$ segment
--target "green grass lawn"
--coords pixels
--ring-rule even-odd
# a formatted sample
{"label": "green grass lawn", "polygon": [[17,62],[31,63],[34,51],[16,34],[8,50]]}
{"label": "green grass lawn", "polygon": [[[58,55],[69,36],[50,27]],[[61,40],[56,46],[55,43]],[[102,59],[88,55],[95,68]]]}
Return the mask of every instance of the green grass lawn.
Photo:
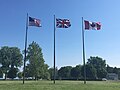
{"label": "green grass lawn", "polygon": [[87,81],[87,84],[83,84],[83,81],[56,81],[56,85],[55,83],[54,85],[52,81],[25,81],[25,83],[23,86],[22,81],[0,81],[0,90],[120,90],[120,82],[118,81],[114,82],[116,81]]}

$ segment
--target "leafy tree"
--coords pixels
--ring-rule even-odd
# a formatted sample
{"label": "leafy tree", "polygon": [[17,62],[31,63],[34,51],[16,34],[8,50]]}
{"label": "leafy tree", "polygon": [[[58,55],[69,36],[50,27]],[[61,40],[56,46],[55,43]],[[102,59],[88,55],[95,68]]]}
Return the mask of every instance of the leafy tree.
{"label": "leafy tree", "polygon": [[107,67],[107,72],[109,73],[113,73],[113,67],[110,67],[108,64]]}
{"label": "leafy tree", "polygon": [[18,78],[21,79],[23,76],[23,72],[19,72],[18,74]]}
{"label": "leafy tree", "polygon": [[117,73],[119,72],[117,67],[114,67],[113,69],[113,73],[119,74]]}
{"label": "leafy tree", "polygon": [[90,65],[94,67],[95,68],[97,73],[97,77],[101,79],[102,78],[106,77],[107,72],[106,68],[106,64],[105,60],[104,60],[101,58],[97,56],[98,57],[90,57],[88,60],[87,65]]}
{"label": "leafy tree", "polygon": [[[49,68],[49,70],[48,70],[50,75],[50,79],[53,80],[54,78],[54,68]],[[58,77],[58,70],[56,66],[55,70],[56,80]]]}
{"label": "leafy tree", "polygon": [[23,63],[23,61],[22,63],[23,57],[21,53],[19,48],[15,47],[10,47],[10,57],[11,55],[10,64],[11,68],[17,67],[21,67]]}
{"label": "leafy tree", "polygon": [[23,66],[22,65],[23,56],[22,55],[20,51],[21,50],[16,47],[10,47],[11,57],[10,64],[10,68],[8,74],[8,78],[12,78],[12,79],[16,78],[17,74],[18,70],[19,72],[18,67],[19,67]]}
{"label": "leafy tree", "polygon": [[31,77],[32,77],[32,70],[30,70],[30,64],[27,64],[26,68],[25,66],[25,77],[28,77],[26,78]]}
{"label": "leafy tree", "polygon": [[17,68],[11,68],[8,73],[8,76],[6,77],[11,78],[13,79],[16,78],[18,70]]}
{"label": "leafy tree", "polygon": [[72,68],[71,71],[71,77],[75,79],[80,79],[81,77],[81,68],[82,66],[81,65],[77,65],[77,66]]}
{"label": "leafy tree", "polygon": [[[5,46],[1,48],[0,51],[0,60],[1,68],[3,72],[4,74],[5,72],[5,80],[7,77],[8,72],[10,72],[10,70],[14,70],[12,69],[17,68],[21,66],[22,66],[22,55],[20,51],[21,50],[16,47],[11,47]],[[12,77],[13,76],[9,76],[12,78],[16,77],[12,74],[10,74],[14,76]],[[11,72],[14,73],[16,72]]]}
{"label": "leafy tree", "polygon": [[110,67],[108,64],[107,66],[107,72],[110,73],[114,73],[118,74],[119,72],[119,68],[115,67]]}
{"label": "leafy tree", "polygon": [[71,71],[72,67],[70,66],[65,66],[67,67],[62,67],[58,70],[58,74],[61,79],[70,79],[71,77]]}
{"label": "leafy tree", "polygon": [[0,70],[0,78],[3,78],[3,73],[1,67]]}
{"label": "leafy tree", "polygon": [[43,58],[43,55],[42,50],[39,45],[35,42],[33,41],[29,46],[27,50],[27,58],[29,62],[28,69],[29,67],[29,71],[31,74],[33,78],[34,76],[35,80],[36,80],[40,78],[45,78],[47,73],[47,75],[48,75],[47,71],[48,73],[48,65],[43,62],[45,62]]}
{"label": "leafy tree", "polygon": [[44,64],[43,69],[43,74],[39,77],[41,78],[49,80],[50,79],[50,75],[48,70],[49,66],[46,64]]}
{"label": "leafy tree", "polygon": [[120,80],[120,68],[118,68],[118,77]]}
{"label": "leafy tree", "polygon": [[5,46],[1,48],[0,53],[0,60],[1,68],[3,72],[4,74],[5,72],[5,80],[7,78],[7,74],[9,70],[10,60],[10,54],[11,56],[10,52],[10,48],[7,46]]}
{"label": "leafy tree", "polygon": [[[93,80],[97,78],[96,69],[91,65],[90,64],[86,64],[86,78],[89,79],[93,79]],[[83,65],[81,71],[83,78],[84,76],[84,66]]]}

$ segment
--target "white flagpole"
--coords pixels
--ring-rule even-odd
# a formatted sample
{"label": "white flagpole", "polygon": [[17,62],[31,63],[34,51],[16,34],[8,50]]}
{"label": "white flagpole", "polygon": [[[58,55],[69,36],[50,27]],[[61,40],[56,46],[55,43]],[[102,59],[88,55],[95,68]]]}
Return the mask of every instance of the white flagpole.
{"label": "white flagpole", "polygon": [[84,39],[84,25],[83,16],[82,19],[82,35],[83,47],[83,59],[84,71],[84,84],[86,84],[86,71],[85,58],[85,52]]}
{"label": "white flagpole", "polygon": [[56,22],[55,24],[56,20],[55,15],[54,16],[54,85],[55,83],[56,75],[56,71],[55,66],[56,68],[55,63],[55,36],[56,26]]}
{"label": "white flagpole", "polygon": [[26,57],[26,53],[27,43],[27,39],[28,27],[28,12],[27,14],[26,25],[26,29],[25,40],[25,44],[24,57],[24,64],[23,77],[23,85],[25,82],[25,67]]}

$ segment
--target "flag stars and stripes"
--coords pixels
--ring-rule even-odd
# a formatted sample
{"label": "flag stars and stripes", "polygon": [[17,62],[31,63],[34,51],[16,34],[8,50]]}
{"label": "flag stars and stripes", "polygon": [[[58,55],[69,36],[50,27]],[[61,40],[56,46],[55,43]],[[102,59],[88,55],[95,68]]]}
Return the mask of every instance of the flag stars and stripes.
{"label": "flag stars and stripes", "polygon": [[32,26],[41,27],[41,23],[40,19],[36,19],[36,18],[29,17],[29,26]]}

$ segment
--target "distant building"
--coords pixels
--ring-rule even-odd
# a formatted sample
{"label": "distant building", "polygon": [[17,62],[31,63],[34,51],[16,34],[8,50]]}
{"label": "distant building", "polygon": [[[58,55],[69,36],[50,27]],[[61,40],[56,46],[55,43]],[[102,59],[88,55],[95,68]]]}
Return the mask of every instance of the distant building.
{"label": "distant building", "polygon": [[118,74],[114,73],[108,73],[106,78],[108,79],[106,80],[118,80]]}

